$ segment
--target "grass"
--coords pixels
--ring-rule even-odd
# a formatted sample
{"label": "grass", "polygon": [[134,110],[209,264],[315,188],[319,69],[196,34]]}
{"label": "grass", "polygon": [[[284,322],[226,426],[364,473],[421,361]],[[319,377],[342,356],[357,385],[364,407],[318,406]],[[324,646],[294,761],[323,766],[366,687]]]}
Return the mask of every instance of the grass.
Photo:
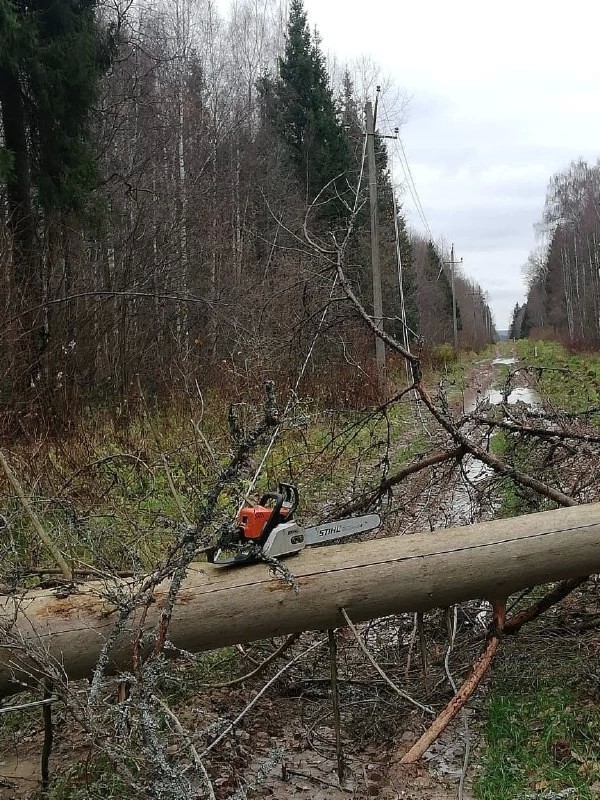
{"label": "grass", "polygon": [[[90,415],[62,436],[5,445],[5,454],[52,538],[71,561],[112,569],[144,571],[156,564],[173,538],[175,529],[198,518],[206,495],[235,448],[227,422],[227,400],[207,393],[203,398],[191,398],[187,404],[161,410],[142,403],[126,418],[116,418],[109,412]],[[311,522],[328,506],[377,483],[385,467],[394,472],[428,447],[422,432],[416,433],[408,401],[390,407],[385,413],[347,408],[331,410],[315,399],[301,397],[265,464],[252,498],[275,488],[279,480],[297,484],[300,492],[299,518]],[[7,484],[4,474],[0,474],[0,501],[10,534],[0,545],[3,573],[26,572],[28,567],[54,567],[33,534],[30,523]],[[222,495],[217,524],[234,516],[241,494],[265,451],[266,441],[259,446],[242,481]],[[237,404],[240,428],[248,431],[262,415],[261,405]],[[453,361],[449,366],[451,380],[461,381],[462,365]],[[403,369],[398,369],[395,383],[402,386],[406,379]],[[436,385],[433,373],[428,384]]]}
{"label": "grass", "polygon": [[[552,404],[569,412],[577,412],[600,404],[600,353],[594,352],[571,353],[558,343],[547,341],[518,340],[517,347],[519,358],[530,367],[540,369],[536,376],[538,392],[550,400]],[[595,419],[600,424],[600,414]]]}
{"label": "grass", "polygon": [[124,800],[138,796],[136,792],[124,782],[116,772],[113,765],[104,757],[99,757],[66,769],[66,774],[56,778],[52,781],[46,800]]}
{"label": "grass", "polygon": [[[581,694],[577,686],[578,668],[574,669],[570,680],[563,675],[560,682],[555,674],[516,675],[501,668],[495,672],[492,692],[486,707],[485,735],[487,744],[481,767],[481,773],[474,787],[479,800],[515,800],[528,797],[547,797],[568,789],[574,790],[572,797],[582,800],[597,798],[600,778],[600,714],[596,705]],[[563,666],[568,657],[563,654]]]}
{"label": "grass", "polygon": [[[495,666],[488,699],[485,706],[483,728],[485,743],[478,776],[474,784],[475,795],[482,800],[518,800],[567,797],[588,800],[600,797],[600,709],[586,692],[586,676],[596,668],[577,652],[577,640],[568,631],[554,639],[540,634],[541,626],[548,623],[540,621],[533,632],[533,642],[527,630],[515,641],[506,642],[503,656]],[[532,342],[525,340],[517,343],[519,358],[528,365],[537,368],[535,388],[550,405],[570,411],[579,411],[600,403],[600,355],[591,353],[571,354],[558,344],[551,342]],[[550,507],[547,501],[540,500],[509,480],[503,483],[498,516],[508,517]],[[493,449],[527,471],[535,461],[535,448],[525,444],[515,445],[505,433],[498,433],[493,440]]]}
{"label": "grass", "polygon": [[[540,495],[531,489],[518,484],[509,478],[504,478],[499,481],[495,491],[498,502],[495,513],[495,518],[508,518],[556,508],[556,503]],[[504,431],[498,430],[491,439],[491,449],[497,455],[503,458],[522,471],[534,474],[539,473],[535,465],[539,450],[535,442],[525,442],[516,440]]]}

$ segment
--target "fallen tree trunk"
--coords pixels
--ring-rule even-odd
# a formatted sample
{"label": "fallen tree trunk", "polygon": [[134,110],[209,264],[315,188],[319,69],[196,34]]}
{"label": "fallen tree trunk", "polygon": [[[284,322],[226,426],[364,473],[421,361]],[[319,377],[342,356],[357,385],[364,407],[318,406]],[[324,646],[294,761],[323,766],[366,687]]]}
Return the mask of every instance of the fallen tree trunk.
{"label": "fallen tree trunk", "polygon": [[[345,625],[340,609],[344,608],[354,622],[396,613],[426,610],[476,598],[495,599],[536,584],[600,572],[600,503],[428,533],[310,549],[285,561],[297,579],[298,595],[283,580],[273,577],[266,564],[221,570],[204,563],[193,564],[179,594],[170,626],[170,638],[174,645],[194,652],[305,630],[326,629]],[[116,580],[107,585],[99,582],[81,584],[65,598],[48,589],[0,598],[0,624],[4,633],[0,648],[0,696],[19,690],[17,680],[34,681],[39,675],[27,653],[34,652],[38,663],[51,656],[71,679],[89,676],[119,614],[105,596],[115,597],[116,589],[126,594],[135,590],[133,581]],[[137,632],[142,616],[141,608],[132,614],[111,653],[111,669],[131,667],[133,632]],[[143,629],[154,632],[170,586],[166,581],[155,589],[154,600],[143,619]]]}

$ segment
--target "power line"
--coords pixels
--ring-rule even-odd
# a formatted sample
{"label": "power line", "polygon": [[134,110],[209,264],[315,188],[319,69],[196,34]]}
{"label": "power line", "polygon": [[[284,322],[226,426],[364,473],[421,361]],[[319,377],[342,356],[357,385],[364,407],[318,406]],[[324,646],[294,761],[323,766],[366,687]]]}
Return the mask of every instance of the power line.
{"label": "power line", "polygon": [[433,240],[433,235],[423,208],[412,172],[400,134],[398,133],[396,141],[401,150],[411,184],[414,190],[414,198],[418,206],[419,212],[431,239]]}
{"label": "power line", "polygon": [[[395,142],[397,156],[405,178],[405,182],[408,188],[416,210],[432,242],[434,237],[425,213],[418,191],[402,139],[400,135],[399,128],[395,127],[396,136],[393,138]],[[382,108],[387,124],[391,129],[392,125],[387,110],[382,99]]]}

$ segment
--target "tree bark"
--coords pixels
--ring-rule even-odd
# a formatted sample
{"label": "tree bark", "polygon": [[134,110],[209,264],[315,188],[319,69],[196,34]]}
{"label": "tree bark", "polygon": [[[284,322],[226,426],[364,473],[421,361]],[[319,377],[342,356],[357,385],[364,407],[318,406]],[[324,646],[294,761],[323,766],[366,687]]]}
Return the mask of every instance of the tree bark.
{"label": "tree bark", "polygon": [[[0,67],[0,107],[4,146],[12,155],[12,170],[6,182],[7,220],[11,235],[12,253],[11,285],[16,297],[16,309],[20,312],[39,306],[43,297],[36,236],[36,223],[33,210],[30,162],[27,141],[27,125],[21,85],[18,75],[7,69]],[[14,348],[20,363],[15,371],[20,388],[28,391],[38,379],[42,329],[39,310],[31,314],[23,314],[20,320],[21,329],[9,346]]]}
{"label": "tree bark", "polygon": [[[362,621],[393,613],[421,611],[471,599],[505,597],[528,586],[600,572],[600,504],[568,508],[435,532],[309,549],[285,561],[297,579],[298,595],[263,564],[221,570],[204,563],[193,564],[178,596],[169,633],[174,645],[194,652],[305,630],[323,630],[344,625],[343,607],[353,621]],[[42,662],[49,653],[72,679],[89,676],[119,613],[102,597],[105,588],[113,598],[116,585],[127,595],[134,587],[133,581],[82,584],[66,598],[49,589],[0,598],[0,625],[4,632],[0,650],[0,696],[19,690],[14,679],[34,682],[42,678],[26,657],[31,648]],[[112,669],[128,668],[142,615],[142,608],[130,618],[126,629],[111,653]],[[154,601],[144,619],[144,629],[154,631],[167,598],[169,583],[164,581],[154,592]]]}
{"label": "tree bark", "polygon": [[[9,222],[13,235],[15,281],[21,291],[29,289],[29,282],[37,283],[38,276],[35,272],[35,224],[32,211],[31,192],[31,181],[27,140],[27,129],[20,81],[17,75],[4,68],[0,68],[0,108],[2,112],[2,124],[4,135],[4,146],[12,153],[13,163],[12,173],[7,180],[7,197],[9,212]],[[33,297],[32,304],[36,301]]]}

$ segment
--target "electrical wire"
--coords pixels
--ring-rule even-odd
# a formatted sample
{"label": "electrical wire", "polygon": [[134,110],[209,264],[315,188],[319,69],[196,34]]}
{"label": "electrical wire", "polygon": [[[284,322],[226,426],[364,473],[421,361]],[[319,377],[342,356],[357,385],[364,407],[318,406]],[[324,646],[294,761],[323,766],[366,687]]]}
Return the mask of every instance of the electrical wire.
{"label": "electrical wire", "polygon": [[[406,152],[405,146],[402,141],[398,127],[394,126],[396,130],[396,136],[394,139],[397,157],[402,169],[407,187],[412,198],[416,210],[432,242],[434,237],[427,219],[418,191]],[[383,100],[382,101],[382,112],[389,127],[392,129],[392,124]]]}

